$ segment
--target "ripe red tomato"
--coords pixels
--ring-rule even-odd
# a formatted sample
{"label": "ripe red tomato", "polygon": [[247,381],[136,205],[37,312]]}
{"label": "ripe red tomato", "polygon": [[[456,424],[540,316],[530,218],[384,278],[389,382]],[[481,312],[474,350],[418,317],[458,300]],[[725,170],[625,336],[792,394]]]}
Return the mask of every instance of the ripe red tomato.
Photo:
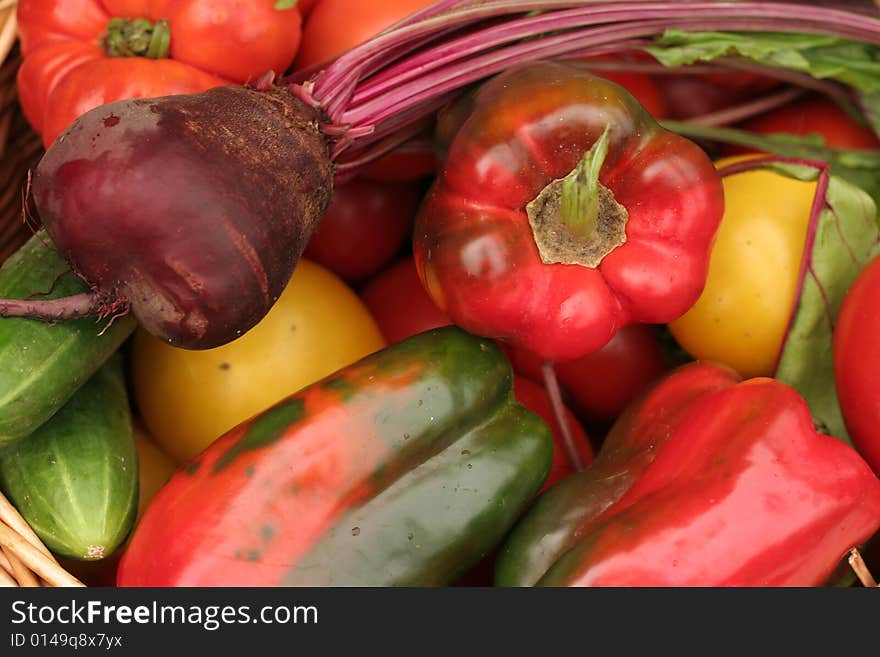
{"label": "ripe red tomato", "polygon": [[[823,137],[827,145],[834,148],[851,149],[880,149],[880,141],[869,128],[860,124],[835,102],[825,97],[811,97],[798,100],[741,124],[742,129],[760,134],[785,133],[804,136],[815,132]],[[731,147],[728,152],[734,153],[751,152],[746,149]]]}
{"label": "ripe red tomato", "polygon": [[[667,371],[668,367],[664,353],[658,341],[657,328],[651,325],[633,324],[622,329],[600,350],[579,359],[555,365],[557,377],[573,409],[582,417],[594,422],[606,423],[612,421],[628,406],[630,402]],[[509,349],[509,354],[517,372],[537,381],[542,380],[540,359],[532,353],[522,349]]]}
{"label": "ripe red tomato", "polygon": [[626,89],[634,96],[653,117],[662,119],[666,114],[666,102],[659,85],[653,78],[643,73],[634,72],[602,70],[595,73],[618,84]]}
{"label": "ripe red tomato", "polygon": [[718,73],[667,75],[663,76],[662,91],[670,119],[688,119],[717,111],[746,102],[765,94],[772,89],[780,85],[780,81],[768,76],[742,71],[731,71]]}
{"label": "ripe red tomato", "polygon": [[[96,106],[120,99],[200,92],[216,86],[255,78],[269,70],[283,72],[292,62],[300,43],[301,17],[296,8],[276,9],[272,0],[102,0],[20,0],[17,15],[24,59],[17,75],[19,98],[24,113],[47,147],[71,121]],[[158,60],[129,54],[139,41],[115,24],[118,18],[148,19],[152,24],[164,19],[168,29],[168,50]],[[104,39],[112,31],[127,47],[111,47]]]}
{"label": "ripe red tomato", "polygon": [[425,290],[419,278],[413,259],[408,257],[397,262],[371,279],[361,290],[361,298],[373,316],[388,344],[392,344],[415,334],[437,327],[452,324],[446,314],[436,306]]}
{"label": "ripe red tomato", "polygon": [[730,88],[755,92],[762,92],[775,88],[781,84],[780,80],[765,75],[744,71],[738,71],[732,70],[723,72],[701,74],[699,78],[714,85]]}
{"label": "ripe red tomato", "polygon": [[[624,87],[656,118],[686,118],[712,112],[765,92],[779,85],[780,81],[772,77],[744,71],[735,71],[701,74],[671,75],[667,73],[656,75],[634,72],[597,69],[595,73]],[[634,51],[585,59],[588,69],[590,61],[620,61],[634,63],[658,63],[649,53]]]}
{"label": "ripe red tomato", "polygon": [[651,75],[635,71],[611,70],[600,67],[593,69],[590,63],[597,62],[619,62],[633,64],[656,64],[657,60],[651,55],[646,52],[638,51],[630,51],[594,57],[589,57],[582,60],[585,67],[596,75],[612,81],[623,87],[633,95],[653,117],[658,118],[664,117],[666,113],[666,102],[660,87],[659,79]]}
{"label": "ripe red tomato", "polygon": [[296,5],[304,21],[307,19],[316,5],[319,0],[298,0]]}
{"label": "ripe red tomato", "polygon": [[666,113],[666,102],[657,79],[647,74],[634,71],[610,70],[602,67],[592,68],[591,62],[657,63],[655,59],[647,53],[637,52],[628,52],[612,55],[586,58],[582,60],[585,67],[597,76],[607,79],[623,87],[633,95],[653,117],[658,118],[664,117]]}
{"label": "ripe red tomato", "polygon": [[722,85],[707,80],[702,76],[684,74],[680,75],[664,75],[661,87],[666,106],[667,118],[676,119],[688,119],[710,113],[745,102],[759,93],[749,89]]}
{"label": "ripe red tomato", "polygon": [[359,178],[340,185],[335,190],[331,204],[305,249],[304,256],[323,265],[352,285],[369,277],[388,263],[399,251],[411,232],[422,191],[419,185],[410,183],[383,183]]}
{"label": "ripe red tomato", "polygon": [[177,39],[171,41],[171,54],[173,58],[225,78],[246,81],[271,70],[280,75],[290,66],[298,50],[301,27],[301,15],[297,9],[277,10],[274,2],[247,0],[200,0],[196,2],[178,0],[169,12],[169,24],[179,31]]}
{"label": "ripe red tomato", "polygon": [[835,383],[844,420],[854,445],[879,476],[880,474],[880,338],[880,258],[876,258],[865,267],[851,286],[840,308],[834,333],[833,346],[833,356]]}
{"label": "ripe red tomato", "polygon": [[296,61],[297,68],[304,68],[324,62],[367,40],[396,22],[432,4],[434,0],[384,0],[380,3],[373,0],[321,0],[313,9],[303,31],[303,35]]}
{"label": "ripe red tomato", "polygon": [[359,175],[368,179],[385,182],[408,181],[413,181],[428,177],[435,173],[437,165],[437,158],[431,134],[405,142],[392,151],[370,163],[360,170]]}

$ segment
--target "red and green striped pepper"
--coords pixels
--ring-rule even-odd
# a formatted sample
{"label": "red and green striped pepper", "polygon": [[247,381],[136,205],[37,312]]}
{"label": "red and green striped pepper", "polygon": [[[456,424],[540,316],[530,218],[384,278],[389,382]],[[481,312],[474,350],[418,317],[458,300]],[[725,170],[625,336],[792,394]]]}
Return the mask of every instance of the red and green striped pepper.
{"label": "red and green striped pepper", "polygon": [[419,334],[376,353],[295,394],[224,435],[170,480],[154,499],[137,528],[119,568],[118,583],[123,586],[332,586],[442,585],[452,583],[498,544],[547,477],[555,447],[548,425],[513,399],[511,366],[497,345],[450,326]]}
{"label": "red and green striped pepper", "polygon": [[592,466],[547,491],[515,527],[496,561],[497,585],[601,586],[813,586],[823,584],[848,550],[870,538],[880,526],[880,482],[866,463],[848,444],[816,432],[806,403],[792,388],[773,379],[759,378],[742,381],[734,372],[715,365],[697,363],[682,367],[660,383],[616,422]]}

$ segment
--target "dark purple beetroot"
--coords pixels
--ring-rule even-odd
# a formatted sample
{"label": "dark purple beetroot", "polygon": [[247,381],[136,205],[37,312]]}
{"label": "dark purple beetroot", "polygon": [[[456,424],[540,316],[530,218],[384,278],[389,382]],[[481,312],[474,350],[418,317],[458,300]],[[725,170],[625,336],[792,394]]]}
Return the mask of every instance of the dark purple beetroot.
{"label": "dark purple beetroot", "polygon": [[174,345],[198,350],[227,343],[257,324],[283,291],[309,238],[328,205],[332,191],[332,169],[328,147],[319,130],[317,113],[283,88],[264,91],[229,85],[198,94],[120,101],[101,106],[80,117],[52,144],[33,174],[33,193],[38,213],[52,239],[77,272],[97,290],[113,299],[127,301],[144,329]]}

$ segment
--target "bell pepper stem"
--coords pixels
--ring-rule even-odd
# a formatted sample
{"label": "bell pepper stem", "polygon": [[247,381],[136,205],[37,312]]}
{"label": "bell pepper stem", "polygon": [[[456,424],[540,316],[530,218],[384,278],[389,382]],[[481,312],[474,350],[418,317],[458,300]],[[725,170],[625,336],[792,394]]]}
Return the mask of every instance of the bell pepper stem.
{"label": "bell pepper stem", "polygon": [[542,372],[545,388],[548,394],[556,423],[559,429],[570,465],[577,472],[582,471],[585,466],[580,452],[576,447],[574,438],[566,415],[560,387],[553,362],[542,363]]}
{"label": "bell pepper stem", "polygon": [[605,129],[575,168],[562,180],[561,199],[561,221],[575,233],[583,237],[588,237],[596,231],[599,211],[599,174],[608,152],[610,126],[606,125]]}
{"label": "bell pepper stem", "polygon": [[867,567],[858,549],[853,547],[849,552],[848,562],[863,586],[871,588],[877,588],[878,584]]}

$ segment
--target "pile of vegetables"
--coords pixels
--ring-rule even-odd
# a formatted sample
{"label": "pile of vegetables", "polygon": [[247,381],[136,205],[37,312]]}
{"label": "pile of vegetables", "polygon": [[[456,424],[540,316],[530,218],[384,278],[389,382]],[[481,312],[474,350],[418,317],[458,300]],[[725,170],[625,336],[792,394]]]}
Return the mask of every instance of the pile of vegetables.
{"label": "pile of vegetables", "polygon": [[[368,32],[336,44],[325,33],[343,10],[337,0],[251,3],[233,18],[234,1],[211,13],[197,2],[83,0],[74,20],[59,0],[24,0],[20,6],[23,63],[18,76],[23,111],[48,146],[26,189],[39,230],[0,270],[0,472],[0,485],[52,550],[68,559],[118,561],[118,585],[655,585],[822,585],[852,582],[838,568],[850,550],[867,546],[880,528],[880,300],[880,140],[880,11],[870,3],[438,0],[362,7]],[[151,502],[138,506],[137,436],[146,431],[180,466]]]}

